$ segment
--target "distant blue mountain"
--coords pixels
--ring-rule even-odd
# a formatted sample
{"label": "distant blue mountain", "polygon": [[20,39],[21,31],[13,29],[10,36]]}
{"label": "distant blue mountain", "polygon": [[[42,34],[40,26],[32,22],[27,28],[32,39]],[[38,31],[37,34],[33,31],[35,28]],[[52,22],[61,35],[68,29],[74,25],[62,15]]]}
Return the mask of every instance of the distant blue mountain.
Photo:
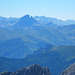
{"label": "distant blue mountain", "polygon": [[0,28],[9,28],[10,27],[19,21],[20,18],[16,18],[12,17],[8,18],[2,17],[0,15]]}
{"label": "distant blue mountain", "polygon": [[[1,36],[0,41],[3,40],[12,39],[18,37],[20,37],[24,40],[33,42],[35,39],[35,43],[36,42],[35,38],[41,40],[42,40],[48,43],[55,45],[75,45],[75,38],[74,40],[71,36],[67,36],[69,35],[68,32],[69,32],[73,33],[72,36],[74,36],[74,31],[72,28],[74,28],[74,26],[71,27],[71,29],[71,31],[69,26],[71,25],[66,25],[66,29],[68,29],[68,31],[67,30],[65,34],[64,26],[59,26],[55,24],[52,22],[50,22],[43,24],[44,22],[42,24],[35,20],[31,15],[31,17],[28,15],[26,15],[21,18],[20,19],[18,22],[11,27],[11,30],[8,30],[0,29],[0,35],[1,33],[0,38]],[[44,16],[41,18],[45,18],[46,19]],[[63,28],[63,30],[60,29]],[[27,36],[28,35],[30,36]]]}
{"label": "distant blue mountain", "polygon": [[[38,17],[39,16],[34,17],[27,15],[24,16],[18,19],[10,18],[8,18],[0,17],[0,72],[7,71],[15,71],[17,69],[28,66],[34,64],[39,64],[44,67],[44,66],[48,66],[50,68],[52,75],[58,75],[67,67],[75,62],[75,25],[75,21],[68,20],[66,21],[59,20],[55,18],[45,17],[46,16]],[[9,57],[7,58],[2,58],[4,57]],[[14,59],[15,57],[17,59]],[[12,57],[13,59],[11,59]],[[63,46],[60,46],[61,45]],[[20,59],[21,58],[23,59]]]}
{"label": "distant blue mountain", "polygon": [[64,26],[58,26],[57,29],[61,30],[63,33],[73,39],[74,39],[75,42],[75,24],[70,24],[72,25]]}
{"label": "distant blue mountain", "polygon": [[34,18],[41,23],[44,24],[52,22],[55,24],[62,26],[65,25],[75,24],[75,21],[73,20],[68,20],[64,21],[56,18],[47,17],[43,16],[35,16]]}
{"label": "distant blue mountain", "polygon": [[45,24],[46,26],[51,27],[57,27],[59,25],[57,25],[52,22],[49,22]]}
{"label": "distant blue mountain", "polygon": [[15,38],[17,39],[13,39],[7,40],[5,41],[0,43],[0,56],[3,57],[14,58],[21,59],[19,58],[24,58],[27,54],[31,54],[32,53],[32,49],[31,51],[29,47],[25,45],[27,43],[25,42],[21,39],[19,38]]}
{"label": "distant blue mountain", "polygon": [[54,22],[54,25],[64,26],[65,25],[75,24],[75,21],[73,20],[68,20],[64,21],[56,18],[47,17],[43,16],[38,17],[40,16],[31,17],[33,16],[30,17],[30,15],[26,15],[20,18],[16,18],[12,17],[9,18],[3,17],[0,16],[0,28],[5,28],[10,29],[10,27],[14,25],[13,29],[14,27],[16,29],[17,28],[21,28],[19,29],[24,28],[30,26],[36,26],[41,25],[45,25],[52,22],[53,24]]}
{"label": "distant blue mountain", "polygon": [[26,15],[22,17],[19,22],[14,25],[13,28],[16,29],[23,29],[27,27],[30,27],[39,25],[41,24],[32,17],[31,15],[31,17],[28,15]]}

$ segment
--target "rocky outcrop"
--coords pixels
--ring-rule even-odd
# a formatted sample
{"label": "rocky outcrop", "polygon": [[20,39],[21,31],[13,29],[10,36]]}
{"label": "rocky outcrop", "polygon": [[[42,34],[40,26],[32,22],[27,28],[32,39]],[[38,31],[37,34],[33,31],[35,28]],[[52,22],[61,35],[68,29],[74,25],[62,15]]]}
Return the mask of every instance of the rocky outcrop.
{"label": "rocky outcrop", "polygon": [[61,75],[75,75],[75,63],[69,67],[60,74]]}
{"label": "rocky outcrop", "polygon": [[0,74],[1,75],[11,75],[12,72],[2,72],[4,73]]}
{"label": "rocky outcrop", "polygon": [[47,67],[43,68],[40,66],[36,64],[33,65],[22,69],[21,69],[14,72],[7,72],[0,74],[1,75],[51,75],[49,69]]}

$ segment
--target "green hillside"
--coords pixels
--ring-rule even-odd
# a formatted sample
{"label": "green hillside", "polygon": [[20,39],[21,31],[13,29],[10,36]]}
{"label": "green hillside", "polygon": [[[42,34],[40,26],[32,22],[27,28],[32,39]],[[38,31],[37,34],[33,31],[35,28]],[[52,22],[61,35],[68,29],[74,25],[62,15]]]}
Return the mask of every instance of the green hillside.
{"label": "green hillside", "polygon": [[1,43],[0,46],[0,56],[4,57],[13,58],[18,58],[19,59],[24,57],[28,54],[31,54],[32,52],[32,50],[27,46],[26,46],[24,41],[19,38],[14,39],[8,40],[7,40]]}
{"label": "green hillside", "polygon": [[[45,66],[49,67],[52,75],[58,75],[64,70],[66,69],[64,68],[68,68],[67,67],[75,62],[75,54],[74,56],[75,52],[75,46],[60,46],[56,47],[51,48],[53,49],[48,48],[50,49],[46,51],[45,47],[44,49],[41,50],[44,50],[40,52],[39,50],[39,52],[35,51],[33,54],[29,55],[24,58],[19,60],[15,60],[14,58],[14,60],[12,59],[0,58],[0,64],[1,62],[0,69],[1,73],[3,71],[13,71],[20,68],[28,66],[32,64],[39,64],[44,67]],[[9,68],[6,67],[7,65],[8,67]],[[4,63],[1,63],[2,62]]]}
{"label": "green hillside", "polygon": [[75,46],[57,46],[59,47],[55,47],[55,48],[51,50],[54,51],[55,51],[61,54],[61,56],[65,58],[66,56],[66,60],[69,61],[74,58],[75,58]]}
{"label": "green hillside", "polygon": [[57,28],[62,31],[64,34],[68,36],[72,39],[74,39],[75,42],[75,24],[73,24],[66,26],[61,26]]}

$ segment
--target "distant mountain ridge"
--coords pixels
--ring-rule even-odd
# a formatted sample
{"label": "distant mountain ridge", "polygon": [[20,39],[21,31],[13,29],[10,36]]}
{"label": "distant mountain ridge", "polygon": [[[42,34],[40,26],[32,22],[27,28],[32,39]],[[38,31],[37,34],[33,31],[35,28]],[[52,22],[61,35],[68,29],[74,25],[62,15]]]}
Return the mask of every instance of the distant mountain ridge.
{"label": "distant mountain ridge", "polygon": [[16,18],[12,17],[9,18],[3,17],[0,16],[0,28],[8,28],[12,26],[18,22],[20,18]]}
{"label": "distant mountain ridge", "polygon": [[51,22],[52,22],[57,25],[62,26],[66,25],[75,24],[75,20],[68,20],[64,21],[56,18],[47,17],[43,16],[35,16],[34,18],[41,23],[44,24]]}
{"label": "distant mountain ridge", "polygon": [[[31,41],[25,41],[22,38],[14,38],[14,39],[9,39],[9,40],[7,40],[0,43],[0,55],[1,57],[16,58],[16,59],[21,59],[21,58],[24,58],[25,56],[29,54],[32,54],[34,50],[34,51],[37,50],[38,48],[40,48],[40,47],[44,47],[49,44],[49,43],[46,42],[32,37],[34,40],[33,40],[34,42],[31,42]],[[28,37],[31,37],[31,36],[28,36]],[[31,38],[30,39],[31,40]],[[35,41],[36,41],[36,42]],[[34,43],[35,42],[35,43]]]}
{"label": "distant mountain ridge", "polygon": [[27,27],[30,27],[39,25],[41,24],[32,17],[32,15],[30,18],[30,15],[26,15],[22,17],[19,22],[18,22],[13,26],[15,30],[16,29],[23,29]]}
{"label": "distant mountain ridge", "polygon": [[0,43],[0,56],[3,57],[14,58],[18,59],[23,58],[28,54],[30,54],[34,51],[30,50],[30,48],[24,44],[27,42],[25,42],[20,38],[15,38],[17,39],[12,39],[4,41],[5,42]]}
{"label": "distant mountain ridge", "polygon": [[[0,17],[0,57],[0,72],[7,71],[11,71],[11,72],[23,67],[26,67],[36,63],[42,66],[43,67],[48,66],[50,68],[51,72],[51,74],[56,75],[58,75],[71,64],[75,63],[75,26],[74,21],[65,21],[59,20],[55,18],[45,17],[46,16],[38,17],[37,15],[37,18],[29,15],[26,15],[18,19],[12,18],[4,18]],[[6,58],[7,57],[9,58]]]}
{"label": "distant mountain ridge", "polygon": [[60,26],[56,28],[60,30],[64,33],[64,34],[70,37],[75,40],[75,24],[70,24],[72,25],[64,26]]}
{"label": "distant mountain ridge", "polygon": [[[7,28],[7,29],[10,29],[11,26],[15,25],[16,23],[17,25],[21,24],[22,21],[22,24],[25,24],[25,26],[29,26],[29,25],[32,25],[33,23],[37,25],[40,25],[40,24],[45,25],[47,23],[53,22],[55,25],[58,25],[58,26],[70,25],[70,24],[75,24],[75,21],[74,20],[66,20],[67,21],[60,20],[56,18],[46,17],[45,16],[35,16],[35,17],[33,17],[32,16],[30,17],[30,15],[26,15],[20,18],[14,18],[14,17],[6,18],[6,17],[2,17],[0,16],[0,28]],[[27,21],[28,20],[29,23],[23,22],[25,20]],[[18,21],[21,19],[21,22]],[[25,19],[25,17],[29,19]],[[24,19],[23,21],[22,19]],[[30,21],[30,19],[32,20]],[[21,25],[24,26],[24,25]],[[21,18],[23,18],[21,19]],[[31,22],[31,21],[33,21]],[[18,23],[19,22],[19,23]],[[31,23],[32,23],[32,24]]]}
{"label": "distant mountain ridge", "polygon": [[[5,29],[4,28],[0,28],[0,49],[1,53],[0,51],[0,56],[6,57],[15,58],[15,55],[17,59],[25,57],[28,53],[29,54],[38,49],[41,47],[46,47],[46,45],[51,44],[55,46],[64,45],[75,45],[75,25],[61,26],[59,26],[55,24],[52,22],[47,23],[43,25],[44,24],[41,24],[37,21],[31,16],[31,17],[28,15],[23,16],[22,19],[21,17],[17,23],[9,28]],[[14,40],[15,38],[16,40],[16,41]],[[20,41],[21,43],[18,42]],[[23,52],[20,51],[22,50]],[[8,55],[5,54],[7,53]],[[27,50],[27,54],[26,52]],[[12,51],[12,55],[11,53]],[[20,57],[19,55],[20,53]],[[19,38],[21,39],[18,39]],[[10,45],[12,46],[9,46]]]}

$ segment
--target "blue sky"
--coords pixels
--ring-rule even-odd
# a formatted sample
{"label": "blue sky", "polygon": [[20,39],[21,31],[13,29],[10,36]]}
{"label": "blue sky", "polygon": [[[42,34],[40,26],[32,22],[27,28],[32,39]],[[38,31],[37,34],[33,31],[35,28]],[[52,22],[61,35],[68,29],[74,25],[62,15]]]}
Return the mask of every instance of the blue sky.
{"label": "blue sky", "polygon": [[0,0],[0,16],[7,17],[21,17],[27,14],[29,14],[33,16],[37,16],[36,15],[40,16],[44,16],[56,18],[65,20],[70,19],[75,20],[75,0]]}

